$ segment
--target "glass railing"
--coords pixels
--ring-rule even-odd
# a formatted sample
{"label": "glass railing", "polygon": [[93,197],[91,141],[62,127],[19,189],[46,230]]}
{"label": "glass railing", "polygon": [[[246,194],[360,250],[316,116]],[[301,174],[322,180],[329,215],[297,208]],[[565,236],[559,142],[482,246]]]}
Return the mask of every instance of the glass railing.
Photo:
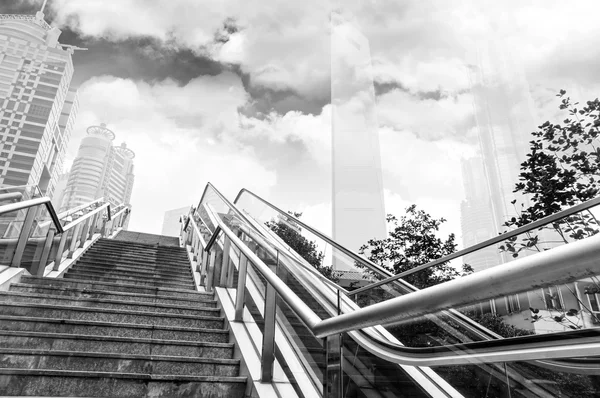
{"label": "glass railing", "polygon": [[[586,315],[591,318],[595,318],[593,309],[581,294],[577,298],[577,291],[589,296],[597,281],[594,275],[584,280],[545,289],[556,289],[553,295],[564,301],[550,301],[556,298],[542,296],[546,291],[524,292],[513,296],[474,304],[456,311],[446,311],[389,328],[390,332],[405,345],[422,348],[456,344],[467,342],[534,334],[531,329],[515,327],[515,318],[524,295],[532,295],[540,301],[536,308],[525,307],[526,313],[521,316],[526,321],[542,321],[550,322],[555,332],[585,328],[585,324],[581,319]],[[591,391],[594,377],[580,374],[569,382],[569,373],[557,371],[569,368],[574,374],[589,372],[593,361],[585,358],[571,361],[572,367],[566,366],[566,361],[559,362],[545,361],[524,367],[520,363],[463,366],[435,369],[448,381],[466,395],[481,396],[482,391],[478,383],[468,384],[464,380],[476,380],[486,374],[485,388],[500,391],[514,390],[515,395],[519,389],[541,396],[552,396],[552,391],[560,391],[565,397],[573,391]],[[551,239],[561,235],[556,230],[561,223],[571,228],[571,236],[561,240],[561,244],[568,244],[575,241],[577,236],[586,237],[594,235],[594,217],[583,217],[580,213],[593,214],[595,203],[586,204],[587,209],[573,212],[561,218],[556,218],[544,227],[534,228],[534,233],[527,232],[517,234],[507,242],[498,243],[499,249],[514,255],[519,247],[523,248],[517,257],[522,258],[530,251],[543,251],[559,245]],[[363,287],[353,298],[362,307],[385,301],[418,290],[400,278],[384,283],[372,283],[372,287]],[[258,219],[284,219],[281,214],[273,214],[273,207],[253,195],[245,199],[242,191],[236,204],[256,214]],[[364,263],[358,268],[364,268],[365,281],[377,276],[377,270],[370,269]],[[532,245],[534,234],[546,234],[546,240],[539,239]],[[482,323],[481,327],[473,327],[473,320],[478,320]],[[548,328],[541,328],[537,333],[549,333]],[[579,231],[572,226],[579,220]],[[593,327],[594,322],[587,322],[587,327]],[[317,236],[303,233],[316,240]],[[587,387],[576,388],[577,383]],[[570,300],[566,300],[567,293],[571,294]],[[515,250],[508,250],[510,243]],[[293,223],[298,228],[297,220]]]}
{"label": "glass railing", "polygon": [[[521,394],[539,396],[550,396],[553,387],[548,386],[560,385],[566,397],[569,389],[567,373],[557,371],[557,368],[575,375],[579,371],[578,379],[589,389],[593,384],[593,378],[585,375],[594,364],[593,357],[559,361],[538,361],[525,364],[512,362],[488,363],[494,361],[474,360],[474,365],[436,366],[436,371],[465,395],[480,396],[482,389],[476,386],[486,386],[487,391],[510,391],[517,396]],[[463,342],[473,342],[497,339],[502,336],[484,327],[473,327],[476,323],[469,317],[468,311],[464,309],[438,312],[377,332],[383,335],[387,345],[402,347],[401,343],[394,345],[393,341],[403,340],[410,346],[434,352],[462,349],[471,349]],[[238,199],[239,209],[233,211],[221,202],[221,210],[211,217],[210,212],[200,206],[196,213],[205,212],[208,219],[217,218],[231,226],[237,212],[237,223],[246,224],[249,229],[246,234],[269,250],[278,252],[279,264],[286,264],[285,271],[278,271],[278,275],[291,275],[296,281],[303,272],[306,278],[318,279],[321,286],[316,291],[324,292],[323,278],[320,274],[316,276],[314,264],[307,264],[314,267],[309,273],[306,260],[304,264],[288,247],[282,250],[281,240],[271,236],[273,228],[260,227],[276,222],[298,231],[299,222],[279,211],[268,213],[274,208],[265,205],[255,198],[243,202]],[[366,290],[354,297],[360,306],[366,306],[418,290],[402,280],[394,280]],[[337,245],[330,252],[330,261],[344,261],[347,265],[356,262],[356,255],[352,256]],[[593,331],[586,331],[562,335],[570,339],[593,339],[597,337]],[[536,340],[534,335],[534,339],[518,338],[511,343],[514,347],[524,341],[528,344],[547,343],[547,336],[541,336]],[[371,267],[365,279],[372,281],[380,274],[378,279],[386,279],[376,267]],[[357,383],[364,386],[364,380],[356,375],[350,377],[354,371],[344,373],[348,383]],[[348,304],[348,298],[342,297],[342,307],[337,309],[342,313],[352,310],[356,303]],[[345,293],[345,288],[332,288],[330,283],[326,285],[334,296],[340,292]],[[328,301],[320,304],[329,307],[329,314],[335,313],[336,309],[331,307],[332,302],[330,293]],[[509,325],[505,329],[516,336],[524,334]],[[483,321],[492,328],[499,318],[494,317]],[[357,356],[351,357],[355,363],[362,349],[370,350],[359,343],[360,349],[356,347]],[[470,344],[477,350],[485,349],[485,345]],[[213,193],[208,196],[213,202],[218,195]],[[361,339],[352,335],[350,340],[355,342]],[[307,289],[307,281],[303,280],[300,285]],[[321,272],[331,279],[336,279],[327,272]],[[292,264],[302,267],[291,271]],[[215,220],[211,220],[212,228],[216,230]],[[301,291],[294,292],[301,298]],[[358,362],[365,363],[367,359],[362,359]],[[373,380],[372,375],[364,379]],[[471,385],[464,380],[472,380]],[[310,294],[314,297],[315,289]],[[429,363],[435,365],[435,360]],[[270,241],[265,245],[264,240]],[[312,372],[319,375],[319,371]],[[377,388],[390,388],[382,386]],[[288,285],[294,286],[295,282]],[[475,303],[468,308],[480,303]],[[513,357],[518,359],[519,355]]]}

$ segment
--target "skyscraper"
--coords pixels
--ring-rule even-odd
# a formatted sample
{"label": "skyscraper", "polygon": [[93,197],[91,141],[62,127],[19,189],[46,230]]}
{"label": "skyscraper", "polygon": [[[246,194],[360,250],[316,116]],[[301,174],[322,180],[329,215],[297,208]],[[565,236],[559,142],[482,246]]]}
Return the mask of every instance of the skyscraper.
{"label": "skyscraper", "polygon": [[[355,252],[370,239],[382,239],[386,237],[386,226],[377,117],[369,41],[355,25],[335,11],[331,16],[331,93],[332,115],[332,139],[333,239]],[[352,264],[344,264],[334,260],[334,268],[346,270],[352,268]]]}
{"label": "skyscraper", "polygon": [[69,209],[102,197],[114,204],[129,204],[134,181],[133,166],[134,152],[123,143],[119,146],[113,146],[115,135],[104,123],[99,126],[90,126],[87,130],[87,136],[82,139],[77,156],[74,161],[70,172],[62,203],[61,210]]}
{"label": "skyscraper", "polygon": [[72,56],[73,48],[59,43],[60,30],[49,26],[44,20],[44,11],[40,11],[34,16],[1,14],[0,19],[0,186],[38,185],[45,194],[52,196],[59,175],[62,171],[62,166],[78,105],[77,92],[70,87],[73,70]]}

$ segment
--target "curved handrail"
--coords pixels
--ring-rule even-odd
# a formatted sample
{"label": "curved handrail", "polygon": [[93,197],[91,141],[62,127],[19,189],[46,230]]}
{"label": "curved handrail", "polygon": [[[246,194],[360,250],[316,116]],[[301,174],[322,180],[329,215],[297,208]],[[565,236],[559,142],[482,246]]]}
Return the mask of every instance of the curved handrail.
{"label": "curved handrail", "polygon": [[[533,223],[462,250],[451,255],[420,266],[421,270],[453,259],[499,242],[527,231],[590,208],[600,204],[600,197],[585,202]],[[289,214],[247,189],[243,188],[239,192],[234,202],[236,204],[243,194],[247,193],[279,213],[291,219],[299,225],[321,238],[327,243],[351,256],[355,261],[359,261],[369,268],[374,263],[342,247],[328,236]],[[469,317],[454,309],[450,308],[439,313],[450,317],[456,322],[484,340],[497,339],[503,339],[503,337],[489,330]],[[387,274],[388,278],[349,292],[347,294],[354,295],[391,282],[398,283],[409,292],[415,292],[420,290],[400,278],[408,274],[394,275],[383,268],[381,274]],[[549,368],[558,367],[565,372],[565,366],[561,360],[552,361],[548,360],[543,365]]]}
{"label": "curved handrail", "polygon": [[61,224],[58,216],[51,202],[51,199],[47,197],[43,197],[41,198],[37,198],[15,203],[0,206],[0,215],[3,214],[24,209],[41,205],[45,205],[47,209],[51,219],[56,228],[58,234],[62,233],[64,230]]}
{"label": "curved handrail", "polygon": [[[405,347],[381,341],[373,341],[375,351],[379,346],[382,351],[375,354],[398,363],[421,366],[452,364],[466,364],[474,362],[505,362],[516,361],[597,355],[600,351],[600,343],[594,330],[561,333],[561,340],[570,344],[558,344],[554,335],[527,336],[507,339],[465,343],[440,347],[424,348]],[[406,295],[345,314],[322,320],[245,245],[218,216],[216,220],[221,230],[256,267],[261,274],[273,287],[290,308],[301,318],[317,337],[323,337],[331,334],[348,332],[352,335],[365,332],[358,329],[397,322],[406,318],[406,314],[398,313],[398,309],[410,308],[416,304],[415,294]],[[571,245],[552,249],[557,257],[550,266],[537,256],[533,256],[513,262],[514,268],[522,268],[522,272],[532,277],[547,275],[548,269],[559,271],[555,264],[570,260],[574,279],[580,279],[579,271],[588,269],[590,262],[600,254],[600,236],[595,239],[589,238]],[[449,294],[440,294],[437,290],[436,308],[447,308],[465,300]],[[515,293],[514,288],[522,288],[512,280],[498,287],[492,294],[506,295]],[[475,275],[484,280],[486,276],[495,279],[506,275],[506,271],[499,273],[500,268],[483,271]],[[431,313],[422,297],[419,297],[419,311],[410,310],[411,316]],[[452,285],[450,290],[455,291],[459,287]],[[444,283],[446,286],[459,280]],[[525,261],[529,264],[514,265]],[[433,286],[439,290],[442,285]],[[432,301],[430,293],[427,301]],[[555,251],[561,249],[560,254]]]}
{"label": "curved handrail", "polygon": [[285,215],[295,223],[296,223],[325,241],[337,250],[342,252],[354,260],[362,263],[370,269],[378,273],[383,276],[388,276],[393,275],[388,271],[370,260],[360,256],[336,242],[330,237],[305,223],[292,215],[283,211],[276,206],[258,196],[248,189],[242,188],[234,200],[233,204],[236,204],[243,193],[246,192],[281,214]]}

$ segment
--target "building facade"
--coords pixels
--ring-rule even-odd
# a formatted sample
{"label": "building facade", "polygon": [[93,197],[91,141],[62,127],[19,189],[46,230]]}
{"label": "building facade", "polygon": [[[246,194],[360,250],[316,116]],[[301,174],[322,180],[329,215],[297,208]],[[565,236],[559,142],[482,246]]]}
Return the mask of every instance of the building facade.
{"label": "building facade", "polygon": [[[369,239],[384,239],[387,235],[377,118],[375,93],[369,41],[359,28],[340,13],[335,12],[331,13],[331,94],[332,116],[332,183],[333,239],[356,253]],[[337,270],[352,270],[354,265],[343,263],[334,255],[333,267]]]}
{"label": "building facade", "polygon": [[135,156],[134,152],[123,143],[119,146],[112,145],[116,135],[104,124],[98,126],[90,126],[87,130],[87,136],[82,139],[77,156],[74,161],[71,168],[61,207],[61,211],[81,205],[103,197],[115,205],[123,203],[129,205],[131,197],[134,180],[133,160]]}
{"label": "building facade", "polygon": [[58,42],[61,31],[48,25],[44,20],[44,14],[40,11],[34,16],[0,14],[0,186],[38,185],[44,194],[52,196],[58,177],[61,173],[66,151],[78,106],[77,92],[70,87],[73,71],[72,55],[73,49]]}

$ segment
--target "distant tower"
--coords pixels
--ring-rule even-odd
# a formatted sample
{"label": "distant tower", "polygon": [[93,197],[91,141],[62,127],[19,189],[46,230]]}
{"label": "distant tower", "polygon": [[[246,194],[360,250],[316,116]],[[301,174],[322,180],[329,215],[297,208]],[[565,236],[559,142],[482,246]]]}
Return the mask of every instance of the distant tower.
{"label": "distant tower", "polygon": [[66,49],[57,41],[62,31],[49,25],[44,21],[43,7],[35,16],[1,14],[0,20],[0,186],[38,185],[46,195],[52,195],[59,176],[62,172],[62,167],[74,120],[77,113],[77,93],[70,86],[73,70],[72,56],[73,49]]}
{"label": "distant tower", "polygon": [[119,146],[113,146],[115,135],[104,123],[99,126],[92,126],[87,129],[88,135],[82,139],[77,156],[73,162],[63,200],[61,210],[66,210],[102,197],[114,204],[130,204],[131,194],[134,180],[133,167],[134,152],[123,143]]}
{"label": "distant tower", "polygon": [[[350,250],[356,251],[370,239],[382,239],[387,236],[386,228],[377,116],[369,43],[359,29],[335,11],[331,16],[331,93],[332,115],[332,170],[333,238]],[[352,264],[344,264],[334,260],[334,268],[345,270],[352,268]]]}

